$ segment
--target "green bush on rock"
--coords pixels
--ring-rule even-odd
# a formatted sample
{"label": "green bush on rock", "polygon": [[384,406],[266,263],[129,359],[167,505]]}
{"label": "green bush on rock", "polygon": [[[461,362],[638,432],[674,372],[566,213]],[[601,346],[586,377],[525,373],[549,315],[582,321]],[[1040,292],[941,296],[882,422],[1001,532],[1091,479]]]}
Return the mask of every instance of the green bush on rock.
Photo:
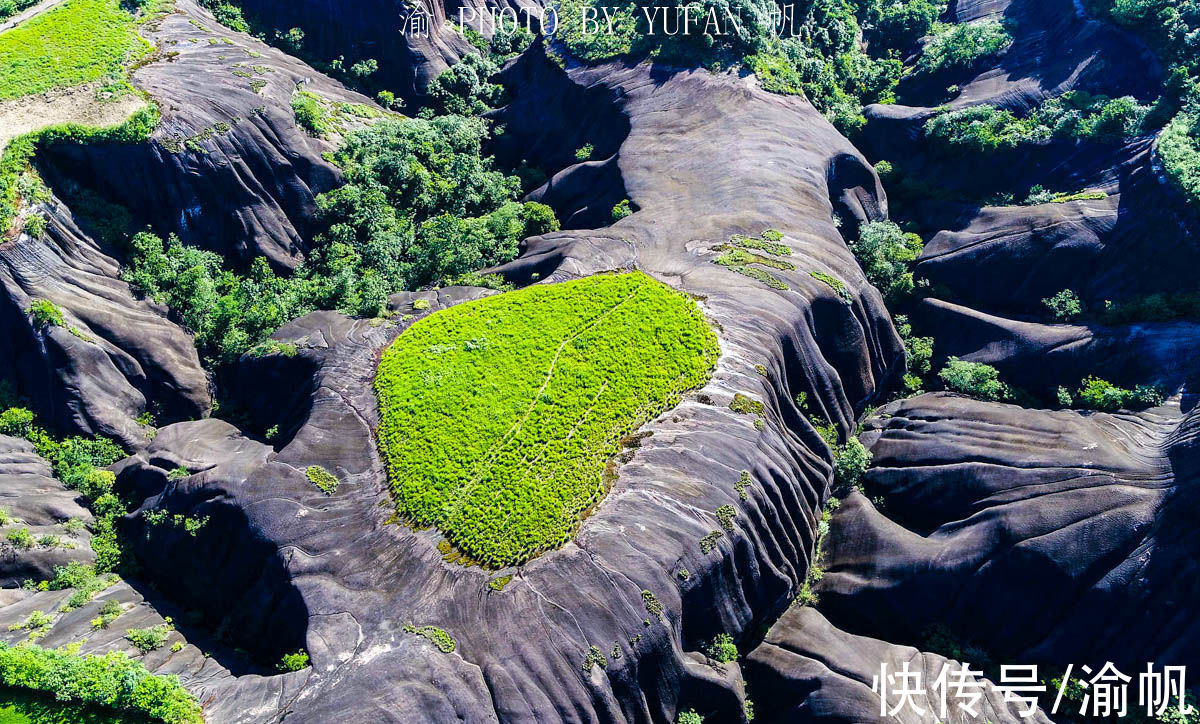
{"label": "green bush on rock", "polygon": [[952,151],[970,150],[979,153],[993,153],[1002,149],[1014,149],[1023,145],[1040,143],[1053,139],[1072,139],[1105,142],[1114,142],[1140,133],[1150,107],[1140,105],[1131,97],[1111,98],[1079,91],[1070,91],[1059,97],[1050,99],[1024,117],[990,105],[979,105],[953,110],[944,110],[926,121],[924,128],[926,137],[944,143]]}
{"label": "green bush on rock", "polygon": [[1160,405],[1164,402],[1163,392],[1154,386],[1141,385],[1132,390],[1119,387],[1105,380],[1093,376],[1084,379],[1075,397],[1075,403],[1081,407],[1103,411],[1152,407]]}
{"label": "green bush on rock", "polygon": [[1082,314],[1084,305],[1076,293],[1069,289],[1064,289],[1052,296],[1042,300],[1042,304],[1047,308],[1056,320],[1065,322],[1073,320]]}
{"label": "green bush on rock", "polygon": [[176,676],[152,676],[144,665],[119,652],[97,655],[79,655],[69,647],[62,649],[44,649],[34,645],[13,646],[0,642],[0,685],[53,694],[57,700],[92,704],[143,715],[168,724],[203,724],[200,705],[183,687]]}
{"label": "green bush on rock", "polygon": [[961,24],[936,26],[933,37],[925,47],[916,67],[921,71],[929,73],[952,69],[967,69],[983,60],[994,57],[1011,44],[1013,38],[1000,20],[987,19],[981,21]]}
{"label": "green bush on rock", "polygon": [[578,526],[581,514],[604,496],[606,463],[618,451],[621,439],[676,403],[681,393],[705,383],[718,355],[716,338],[693,301],[640,273],[598,276],[554,285],[539,285],[454,306],[416,322],[383,353],[375,384],[382,412],[378,436],[400,515],[419,525],[435,525],[462,551],[492,567],[515,564],[568,541]]}
{"label": "green bush on rock", "polygon": [[1008,385],[1000,381],[998,371],[989,365],[961,360],[956,357],[950,357],[944,367],[939,373],[939,377],[948,389],[984,400],[998,401],[1011,397],[1011,391]]}
{"label": "green bush on rock", "polygon": [[1157,149],[1167,175],[1192,203],[1200,205],[1200,139],[1200,120],[1187,114],[1179,114],[1163,132],[1159,140]]}
{"label": "green bush on rock", "polygon": [[737,647],[733,640],[732,636],[726,633],[721,633],[714,637],[712,641],[705,649],[705,654],[710,658],[721,663],[729,663],[735,661],[739,655]]}
{"label": "green bush on rock", "polygon": [[892,306],[914,291],[914,279],[910,267],[923,249],[923,241],[917,234],[903,232],[893,221],[866,223],[860,230],[859,239],[849,246],[860,263],[867,278],[883,295],[885,302]]}

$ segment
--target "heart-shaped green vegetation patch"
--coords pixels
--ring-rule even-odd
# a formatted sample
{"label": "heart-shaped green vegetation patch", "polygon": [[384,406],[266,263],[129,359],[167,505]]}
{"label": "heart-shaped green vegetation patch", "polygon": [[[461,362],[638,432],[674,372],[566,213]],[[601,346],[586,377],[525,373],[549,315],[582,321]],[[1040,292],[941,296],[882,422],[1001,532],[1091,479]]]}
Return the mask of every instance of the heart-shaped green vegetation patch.
{"label": "heart-shaped green vegetation patch", "polygon": [[476,560],[494,567],[516,564],[567,542],[577,529],[583,513],[605,494],[604,468],[619,449],[621,439],[677,403],[682,392],[704,385],[720,353],[716,337],[692,300],[638,272],[531,287],[454,306],[413,324],[383,354],[375,383],[381,406],[380,444],[401,516],[417,525],[436,525],[455,546]]}

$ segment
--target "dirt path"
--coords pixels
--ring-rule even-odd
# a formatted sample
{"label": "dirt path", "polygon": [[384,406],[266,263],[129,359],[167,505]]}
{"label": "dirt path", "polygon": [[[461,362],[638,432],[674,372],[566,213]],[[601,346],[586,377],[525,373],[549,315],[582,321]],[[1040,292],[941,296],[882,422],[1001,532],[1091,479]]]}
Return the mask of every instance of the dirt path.
{"label": "dirt path", "polygon": [[28,132],[51,125],[71,122],[101,127],[119,124],[145,103],[137,94],[128,93],[116,100],[99,101],[96,96],[97,82],[72,88],[56,90],[32,96],[0,101],[0,151],[14,138]]}
{"label": "dirt path", "polygon": [[65,0],[42,0],[44,1],[28,8],[23,11],[0,22],[0,32],[4,32],[29,19],[49,10]]}

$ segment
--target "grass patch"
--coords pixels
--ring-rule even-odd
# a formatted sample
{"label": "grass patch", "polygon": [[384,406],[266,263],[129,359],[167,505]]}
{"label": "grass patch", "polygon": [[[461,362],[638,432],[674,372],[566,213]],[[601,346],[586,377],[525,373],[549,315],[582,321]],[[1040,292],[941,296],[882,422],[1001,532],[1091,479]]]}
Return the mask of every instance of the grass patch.
{"label": "grass patch", "polygon": [[600,276],[552,285],[540,285],[459,305],[417,321],[384,352],[375,385],[381,404],[380,444],[400,515],[418,525],[436,525],[456,547],[488,566],[512,565],[566,542],[575,533],[583,513],[604,495],[606,463],[619,451],[621,439],[678,402],[681,393],[705,384],[718,355],[717,339],[692,301],[640,273]]}
{"label": "grass patch", "polygon": [[67,0],[63,4],[0,35],[0,99],[18,98],[56,88],[69,87],[109,77],[120,77],[123,73],[122,65],[134,54],[144,52],[148,45],[136,34],[134,16],[122,8],[119,0]]}
{"label": "grass patch", "polygon": [[812,277],[826,284],[835,290],[840,298],[847,303],[853,302],[853,296],[845,283],[833,276],[824,272],[818,271],[809,272]]}

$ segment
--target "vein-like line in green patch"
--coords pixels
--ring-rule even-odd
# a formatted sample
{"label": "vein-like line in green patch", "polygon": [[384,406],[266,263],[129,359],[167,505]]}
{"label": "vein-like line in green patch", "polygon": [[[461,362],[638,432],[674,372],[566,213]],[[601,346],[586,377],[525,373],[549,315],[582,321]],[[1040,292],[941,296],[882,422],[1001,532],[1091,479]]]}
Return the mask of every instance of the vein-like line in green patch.
{"label": "vein-like line in green patch", "polygon": [[382,409],[378,437],[400,516],[417,525],[434,525],[459,549],[488,566],[515,565],[570,540],[584,513],[606,494],[605,468],[627,434],[677,404],[682,393],[705,384],[719,354],[717,339],[693,300],[638,272],[531,287],[458,305],[418,321],[384,351],[374,384]]}

